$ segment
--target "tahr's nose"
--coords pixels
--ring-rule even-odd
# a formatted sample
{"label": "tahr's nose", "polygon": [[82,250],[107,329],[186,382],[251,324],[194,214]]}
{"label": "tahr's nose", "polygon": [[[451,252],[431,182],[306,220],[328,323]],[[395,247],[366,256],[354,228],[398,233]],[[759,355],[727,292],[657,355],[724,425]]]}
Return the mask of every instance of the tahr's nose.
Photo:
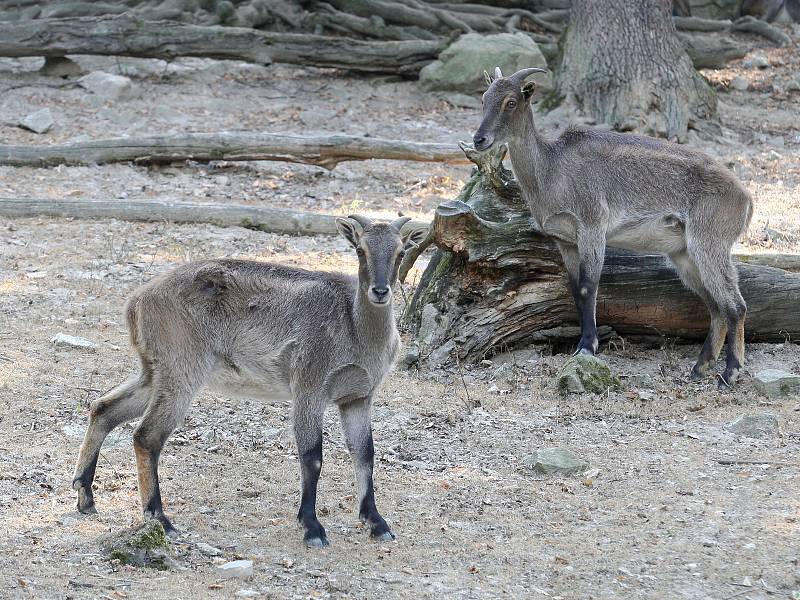
{"label": "tahr's nose", "polygon": [[372,287],[372,291],[375,296],[378,300],[383,300],[387,296],[390,291],[388,287]]}
{"label": "tahr's nose", "polygon": [[476,148],[483,144],[487,140],[487,136],[477,133],[476,133],[473,138],[473,143]]}

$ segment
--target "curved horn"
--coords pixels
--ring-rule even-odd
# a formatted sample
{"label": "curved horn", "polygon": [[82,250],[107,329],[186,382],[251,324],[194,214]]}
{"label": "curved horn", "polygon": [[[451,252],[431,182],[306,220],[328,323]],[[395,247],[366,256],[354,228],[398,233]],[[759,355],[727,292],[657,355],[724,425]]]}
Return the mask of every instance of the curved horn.
{"label": "curved horn", "polygon": [[485,70],[484,69],[483,73],[486,84],[489,85],[492,83],[492,79],[488,72]]}
{"label": "curved horn", "polygon": [[530,75],[537,73],[545,73],[549,71],[547,69],[539,68],[526,68],[518,71],[507,78],[516,81],[522,82]]}
{"label": "curved horn", "polygon": [[498,67],[500,66],[496,67],[494,73],[495,79],[499,79],[503,77],[500,67]]}
{"label": "curved horn", "polygon": [[404,225],[412,218],[405,216],[397,218],[390,223],[390,227],[399,233]]}
{"label": "curved horn", "polygon": [[368,229],[374,223],[370,219],[364,216],[355,214],[357,215],[349,215],[348,218],[358,223],[362,228],[364,230]]}

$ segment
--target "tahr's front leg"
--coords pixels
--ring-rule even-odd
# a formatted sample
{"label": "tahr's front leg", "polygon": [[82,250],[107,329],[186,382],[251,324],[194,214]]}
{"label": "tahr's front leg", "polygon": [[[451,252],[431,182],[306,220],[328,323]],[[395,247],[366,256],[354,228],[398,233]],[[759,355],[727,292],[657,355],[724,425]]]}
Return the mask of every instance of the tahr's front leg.
{"label": "tahr's front leg", "polygon": [[329,544],[325,531],[318,519],[316,513],[316,502],[317,488],[322,466],[322,425],[324,414],[324,404],[314,403],[309,403],[295,407],[294,429],[301,466],[301,501],[298,516],[298,521],[304,529],[304,542],[311,547],[323,547]]}
{"label": "tahr's front leg", "polygon": [[579,237],[577,246],[562,242],[558,243],[568,276],[570,290],[574,300],[578,314],[581,333],[581,338],[574,354],[584,353],[593,354],[597,352],[599,345],[596,323],[596,302],[600,276],[603,267],[605,245],[603,240],[585,239]]}
{"label": "tahr's front leg", "polygon": [[374,449],[370,415],[371,403],[370,397],[339,403],[341,420],[349,451],[353,460],[358,488],[359,516],[362,522],[369,525],[372,537],[382,541],[389,541],[395,538],[388,525],[378,511],[376,506],[373,485]]}

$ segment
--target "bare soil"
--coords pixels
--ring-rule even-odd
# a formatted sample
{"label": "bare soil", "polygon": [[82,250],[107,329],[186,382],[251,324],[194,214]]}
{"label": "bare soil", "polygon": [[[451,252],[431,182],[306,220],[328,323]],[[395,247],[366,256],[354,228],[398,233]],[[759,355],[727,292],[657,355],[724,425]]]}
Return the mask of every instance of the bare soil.
{"label": "bare soil", "polygon": [[[183,532],[173,552],[185,569],[159,573],[112,564],[100,554],[98,539],[140,521],[130,424],[111,435],[99,463],[96,494],[99,516],[78,515],[70,478],[91,402],[135,368],[122,317],[123,302],[136,286],[181,261],[214,256],[248,257],[319,269],[355,270],[355,261],[344,241],[329,237],[286,237],[231,227],[41,219],[0,220],[0,598],[231,598],[238,590],[252,590],[268,598],[799,598],[800,587],[800,397],[768,400],[755,393],[751,373],[771,367],[800,372],[800,345],[749,344],[746,373],[733,393],[717,393],[713,380],[691,385],[686,377],[699,347],[666,340],[654,348],[617,341],[602,354],[623,381],[623,389],[605,394],[563,397],[555,389],[554,376],[565,357],[535,347],[496,357],[491,364],[420,373],[398,369],[388,380],[374,405],[377,503],[398,536],[393,544],[374,543],[357,521],[352,470],[333,410],[326,421],[325,459],[318,506],[332,545],[324,550],[305,549],[295,519],[299,497],[299,475],[286,404],[231,399],[203,392],[163,453],[161,474],[167,512]],[[138,93],[133,99],[102,105],[80,88],[35,74],[41,60],[0,61],[0,112],[3,143],[56,143],[76,138],[225,129],[346,132],[425,141],[468,139],[478,120],[477,110],[454,107],[409,81],[353,77],[339,72],[197,60],[163,62],[80,58],[82,66],[129,74]],[[371,161],[345,164],[332,171],[278,163],[188,165],[154,168],[120,165],[42,169],[0,167],[0,196],[119,198],[164,197],[286,206],[324,212],[427,216],[439,201],[456,196],[469,167]],[[723,140],[695,144],[731,166],[754,194],[757,210],[745,243],[751,250],[797,252],[800,247],[800,91],[785,91],[800,62],[795,46],[784,50],[760,48],[773,65],[761,71],[735,63],[728,69],[706,73],[720,92]],[[528,470],[523,460],[539,447],[569,447],[596,469],[582,476],[541,475]],[[759,439],[736,436],[724,427],[740,415],[765,412],[779,416],[780,432]],[[12,126],[20,116],[49,105],[57,122],[49,134],[37,135]],[[253,580],[218,581],[214,563],[240,558],[255,561]],[[49,340],[60,331],[95,341],[96,351],[58,347]],[[206,557],[195,546],[201,541],[225,550],[221,558]],[[728,87],[737,74],[751,79],[751,89],[740,93]],[[766,224],[788,235],[781,241],[763,233]]]}

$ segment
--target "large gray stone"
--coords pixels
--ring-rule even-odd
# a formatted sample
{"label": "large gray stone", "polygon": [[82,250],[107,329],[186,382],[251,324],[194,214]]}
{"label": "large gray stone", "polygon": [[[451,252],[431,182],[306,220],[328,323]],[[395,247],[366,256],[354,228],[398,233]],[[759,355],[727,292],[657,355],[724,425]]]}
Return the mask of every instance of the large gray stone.
{"label": "large gray stone", "polygon": [[127,98],[132,95],[132,81],[127,77],[111,74],[101,71],[93,71],[78,80],[79,85],[106,101]]}
{"label": "large gray stone", "polygon": [[580,473],[588,469],[589,462],[579,457],[569,450],[564,448],[554,447],[541,449],[523,459],[523,465],[540,473],[549,474],[555,473],[568,474]]}
{"label": "large gray stone", "polygon": [[216,569],[216,574],[221,579],[248,579],[253,576],[254,573],[252,560],[236,560],[220,565]]}
{"label": "large gray stone", "polygon": [[764,395],[771,398],[787,397],[800,394],[800,375],[776,369],[766,369],[757,373],[754,378],[755,387]]}
{"label": "large gray stone", "polygon": [[779,420],[777,415],[769,413],[756,413],[758,414],[743,415],[727,425],[726,429],[735,434],[755,438],[767,437],[776,435],[779,430]]}
{"label": "large gray stone", "polygon": [[586,392],[597,393],[604,393],[610,388],[616,388],[620,387],[620,382],[605,362],[595,356],[583,353],[579,353],[566,361],[559,372],[558,381],[559,390],[568,393],[582,393]]}
{"label": "large gray stone", "polygon": [[44,108],[28,115],[19,120],[19,126],[21,127],[40,134],[46,133],[52,126],[54,122],[51,112],[49,108]]}
{"label": "large gray stone", "polygon": [[420,74],[420,80],[428,89],[461,92],[466,94],[483,92],[486,87],[483,71],[493,72],[498,65],[506,76],[518,70],[530,67],[546,68],[546,60],[536,43],[528,36],[523,33],[486,35],[471,33],[463,35],[440,54],[438,59],[423,68]]}

